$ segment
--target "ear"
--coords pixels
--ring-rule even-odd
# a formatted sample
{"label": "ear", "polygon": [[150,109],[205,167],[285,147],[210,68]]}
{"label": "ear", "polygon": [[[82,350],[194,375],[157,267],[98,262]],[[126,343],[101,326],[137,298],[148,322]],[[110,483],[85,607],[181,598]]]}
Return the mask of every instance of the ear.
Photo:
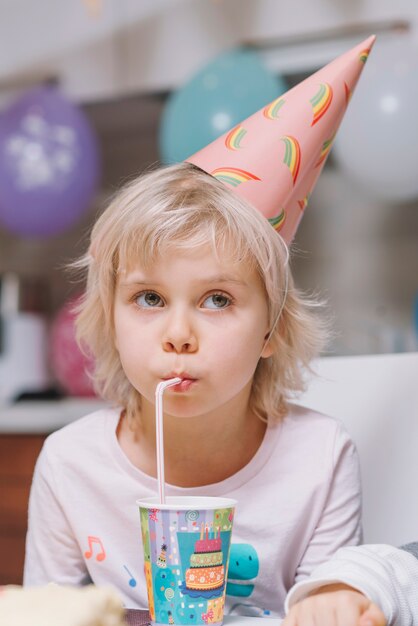
{"label": "ear", "polygon": [[273,355],[273,350],[269,344],[266,345],[268,346],[265,346],[261,354],[261,358],[268,358]]}
{"label": "ear", "polygon": [[272,356],[273,352],[274,352],[272,347],[271,344],[270,340],[267,341],[267,340],[269,336],[270,332],[271,331],[267,332],[264,338],[265,343],[262,350],[260,357],[263,358],[267,358],[271,356]]}

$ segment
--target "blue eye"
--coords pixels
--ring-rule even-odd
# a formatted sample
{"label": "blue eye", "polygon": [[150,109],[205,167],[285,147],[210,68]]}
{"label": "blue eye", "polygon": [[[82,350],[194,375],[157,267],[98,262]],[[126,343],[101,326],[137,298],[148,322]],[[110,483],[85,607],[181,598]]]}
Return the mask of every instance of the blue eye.
{"label": "blue eye", "polygon": [[135,297],[135,301],[138,306],[145,308],[154,308],[163,306],[162,300],[160,296],[156,293],[151,291],[146,291],[139,294]]}
{"label": "blue eye", "polygon": [[228,307],[231,303],[231,298],[230,298],[224,294],[220,293],[214,293],[209,296],[204,300],[204,304],[209,303],[206,308],[215,309],[223,309]]}

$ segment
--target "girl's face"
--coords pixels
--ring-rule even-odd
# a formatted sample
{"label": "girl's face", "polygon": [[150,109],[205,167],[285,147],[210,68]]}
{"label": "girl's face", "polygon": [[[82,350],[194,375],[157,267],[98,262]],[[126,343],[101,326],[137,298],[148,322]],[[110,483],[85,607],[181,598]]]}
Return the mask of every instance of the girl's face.
{"label": "girl's face", "polygon": [[257,273],[246,266],[224,262],[220,265],[209,246],[195,251],[174,251],[167,253],[146,271],[140,268],[119,272],[115,296],[114,317],[116,344],[126,376],[144,399],[143,409],[153,407],[156,385],[164,379],[179,375],[185,382],[165,390],[164,401],[165,413],[180,417],[189,417],[201,415],[224,408],[231,412],[246,408],[253,376],[260,356],[267,357],[272,353],[269,347],[262,349],[268,332],[268,311],[263,285]]}

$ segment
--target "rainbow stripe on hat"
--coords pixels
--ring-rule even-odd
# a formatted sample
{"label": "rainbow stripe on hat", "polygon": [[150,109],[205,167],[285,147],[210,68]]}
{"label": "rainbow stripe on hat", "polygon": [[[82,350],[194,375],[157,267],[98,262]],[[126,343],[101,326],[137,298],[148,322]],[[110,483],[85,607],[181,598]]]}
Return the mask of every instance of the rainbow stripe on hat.
{"label": "rainbow stripe on hat", "polygon": [[346,82],[344,80],[345,98],[346,102],[346,106],[348,106],[349,103],[352,96],[352,92]]}
{"label": "rainbow stripe on hat", "polygon": [[362,50],[359,55],[359,59],[362,63],[366,63],[367,60],[370,53],[371,48],[367,48],[367,49]]}
{"label": "rainbow stripe on hat", "polygon": [[230,186],[236,187],[245,182],[252,180],[260,181],[261,179],[255,175],[245,170],[238,168],[225,167],[221,167],[214,170],[210,172],[212,176],[223,182],[232,185]]}
{"label": "rainbow stripe on hat", "polygon": [[284,208],[282,208],[281,212],[276,216],[272,218],[268,218],[269,223],[273,226],[276,231],[279,231],[282,227],[285,221],[286,217],[286,213]]}
{"label": "rainbow stripe on hat", "polygon": [[301,210],[304,211],[306,208],[308,204],[311,193],[308,193],[303,200],[298,200],[298,204]]}
{"label": "rainbow stripe on hat", "polygon": [[325,114],[329,108],[331,104],[333,96],[333,91],[331,87],[328,83],[321,83],[318,91],[312,99],[310,99],[313,109],[314,116],[312,121],[311,126],[314,126]]}
{"label": "rainbow stripe on hat", "polygon": [[315,166],[316,167],[320,166],[325,160],[327,157],[331,149],[334,140],[336,135],[336,130],[331,137],[323,143],[319,159]]}
{"label": "rainbow stripe on hat", "polygon": [[292,176],[293,184],[295,184],[299,173],[301,160],[301,151],[299,142],[292,136],[288,135],[281,138],[281,139],[285,144],[285,152],[283,162],[288,166]]}
{"label": "rainbow stripe on hat", "polygon": [[285,98],[279,97],[263,109],[263,115],[268,119],[274,120],[279,118],[279,112],[282,107],[285,103]]}
{"label": "rainbow stripe on hat", "polygon": [[230,150],[239,150],[242,146],[240,145],[243,138],[247,132],[240,124],[238,126],[232,129],[228,134],[225,139],[225,146]]}

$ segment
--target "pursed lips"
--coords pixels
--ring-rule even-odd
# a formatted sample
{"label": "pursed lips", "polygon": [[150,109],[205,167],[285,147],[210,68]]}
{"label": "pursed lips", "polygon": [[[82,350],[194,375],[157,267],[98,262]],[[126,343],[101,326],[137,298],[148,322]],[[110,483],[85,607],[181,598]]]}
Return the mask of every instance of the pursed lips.
{"label": "pursed lips", "polygon": [[163,377],[162,380],[168,380],[172,378],[180,378],[183,380],[197,381],[197,378],[186,372],[176,373],[173,372]]}
{"label": "pursed lips", "polygon": [[183,372],[179,374],[172,373],[169,377],[163,378],[163,380],[169,380],[172,378],[181,378],[181,382],[178,383],[171,386],[171,390],[175,393],[187,392],[197,381],[198,379],[194,378],[189,373]]}

